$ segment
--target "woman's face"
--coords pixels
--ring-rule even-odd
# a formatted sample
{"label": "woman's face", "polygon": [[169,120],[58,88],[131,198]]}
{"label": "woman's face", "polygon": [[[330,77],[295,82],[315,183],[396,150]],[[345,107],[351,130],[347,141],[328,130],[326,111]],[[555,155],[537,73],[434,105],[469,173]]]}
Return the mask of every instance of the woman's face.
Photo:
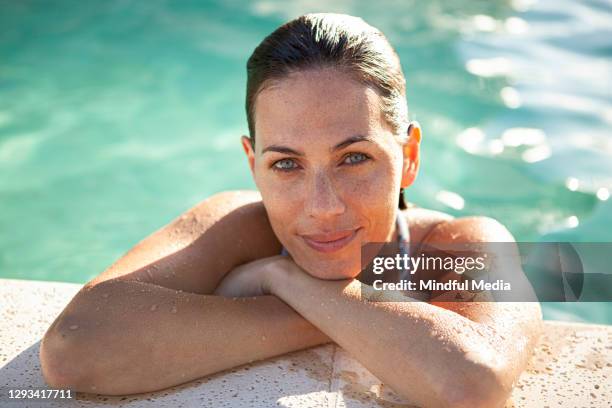
{"label": "woman's face", "polygon": [[400,186],[406,186],[405,175],[409,163],[404,160],[404,151],[381,114],[379,97],[375,91],[337,70],[329,68],[298,72],[263,89],[256,98],[255,119],[256,147],[254,152],[247,138],[243,136],[243,146],[247,154],[255,182],[261,194],[273,230],[298,265],[313,276],[323,279],[342,279],[356,277],[361,269],[361,244],[389,241],[395,237],[395,218]]}

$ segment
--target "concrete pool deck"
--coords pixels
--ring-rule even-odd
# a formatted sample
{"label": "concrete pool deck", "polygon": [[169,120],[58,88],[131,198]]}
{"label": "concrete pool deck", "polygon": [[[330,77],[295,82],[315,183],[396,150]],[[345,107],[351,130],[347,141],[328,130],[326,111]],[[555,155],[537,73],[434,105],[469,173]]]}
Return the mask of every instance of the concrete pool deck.
{"label": "concrete pool deck", "polygon": [[[73,400],[37,402],[10,402],[6,399],[0,399],[0,406],[57,407],[145,407],[335,407],[412,407],[395,395],[360,364],[339,347],[329,344],[263,361],[245,365],[157,392],[119,397],[115,397],[78,393]],[[528,368],[522,375],[505,407],[609,407],[612,400],[612,326],[545,321],[545,330]],[[82,286],[77,284],[4,279],[0,279],[0,394],[8,390],[38,387],[46,388],[41,372],[38,355],[40,340],[51,323]]]}

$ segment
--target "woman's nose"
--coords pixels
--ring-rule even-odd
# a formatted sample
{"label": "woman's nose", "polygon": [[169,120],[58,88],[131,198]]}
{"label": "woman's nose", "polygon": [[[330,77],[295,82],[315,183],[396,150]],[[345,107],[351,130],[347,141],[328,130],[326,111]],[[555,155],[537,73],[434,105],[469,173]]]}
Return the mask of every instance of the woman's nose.
{"label": "woman's nose", "polygon": [[309,215],[315,218],[325,219],[342,214],[345,210],[345,206],[339,192],[335,187],[333,181],[326,172],[318,172],[312,177],[305,201],[306,210]]}

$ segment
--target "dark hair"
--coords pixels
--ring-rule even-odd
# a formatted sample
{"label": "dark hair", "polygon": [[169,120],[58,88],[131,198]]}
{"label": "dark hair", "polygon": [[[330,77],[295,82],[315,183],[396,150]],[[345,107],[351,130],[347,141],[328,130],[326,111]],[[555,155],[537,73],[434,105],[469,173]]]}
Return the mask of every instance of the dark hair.
{"label": "dark hair", "polygon": [[[387,122],[400,140],[405,141],[408,127],[408,116],[405,92],[405,81],[398,55],[382,33],[359,18],[341,14],[322,13],[303,15],[282,25],[264,39],[254,50],[247,63],[247,78],[246,109],[251,145],[255,147],[255,101],[258,94],[269,83],[286,77],[295,72],[310,69],[333,67],[348,73],[363,84],[376,90],[381,100],[381,109]],[[406,208],[402,187],[400,191],[399,208]]]}

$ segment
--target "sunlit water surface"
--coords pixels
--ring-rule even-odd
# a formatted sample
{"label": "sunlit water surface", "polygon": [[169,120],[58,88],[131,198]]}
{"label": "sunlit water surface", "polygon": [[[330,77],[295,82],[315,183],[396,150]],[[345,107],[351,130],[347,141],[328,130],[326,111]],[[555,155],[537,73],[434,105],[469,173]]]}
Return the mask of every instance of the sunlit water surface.
{"label": "sunlit water surface", "polygon": [[[359,15],[385,32],[401,57],[406,76],[411,119],[419,120],[424,130],[422,171],[408,198],[419,205],[460,215],[482,214],[498,218],[520,240],[612,241],[612,206],[612,82],[612,4],[608,1],[385,1],[372,3],[353,1],[328,2],[240,1],[156,1],[138,2],[116,0],[103,2],[65,2],[0,1],[0,277],[85,282],[98,274],[134,244],[204,198],[221,190],[254,188],[238,139],[247,129],[243,108],[246,60],[259,41],[281,23],[305,12],[325,10]],[[545,318],[612,323],[610,307],[603,303],[561,304],[544,304]]]}

